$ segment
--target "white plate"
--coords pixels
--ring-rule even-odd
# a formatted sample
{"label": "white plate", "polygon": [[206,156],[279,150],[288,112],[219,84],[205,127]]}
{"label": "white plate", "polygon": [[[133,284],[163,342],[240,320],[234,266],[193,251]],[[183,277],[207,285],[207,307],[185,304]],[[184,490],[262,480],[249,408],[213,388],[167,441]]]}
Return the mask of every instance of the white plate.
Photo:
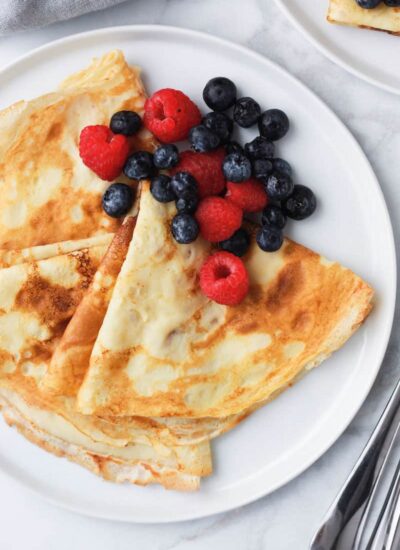
{"label": "white plate", "polygon": [[329,0],[275,0],[277,4],[299,30],[322,52],[335,63],[359,77],[374,85],[400,95],[400,75],[398,62],[400,51],[400,37],[377,31],[334,25],[327,22],[326,18]]}
{"label": "white plate", "polygon": [[2,106],[28,95],[32,96],[53,89],[60,80],[73,71],[84,67],[93,56],[98,56],[114,48],[122,48],[130,62],[142,65],[147,88],[151,92],[167,86],[183,89],[204,108],[201,99],[202,88],[209,78],[220,74],[234,78],[242,94],[250,94],[259,100],[263,107],[282,107],[292,120],[292,131],[278,146],[278,153],[294,164],[296,181],[313,186],[319,198],[319,211],[307,221],[289,226],[290,235],[305,244],[351,267],[375,287],[378,298],[375,310],[365,325],[340,352],[305,379],[230,433],[214,442],[215,471],[197,494],[182,494],[166,491],[159,487],[144,488],[107,483],[81,468],[35,447],[1,423],[0,428],[0,466],[4,471],[53,502],[73,510],[100,517],[140,522],[165,522],[196,518],[228,510],[254,500],[283,485],[303,471],[327,450],[349,424],[365,398],[377,374],[388,341],[393,317],[396,280],[395,255],[391,225],[381,191],[369,164],[357,143],[336,116],[314,95],[290,75],[263,57],[244,48],[207,35],[179,29],[154,26],[134,26],[107,29],[69,37],[32,52],[7,68],[0,75],[1,99]]}

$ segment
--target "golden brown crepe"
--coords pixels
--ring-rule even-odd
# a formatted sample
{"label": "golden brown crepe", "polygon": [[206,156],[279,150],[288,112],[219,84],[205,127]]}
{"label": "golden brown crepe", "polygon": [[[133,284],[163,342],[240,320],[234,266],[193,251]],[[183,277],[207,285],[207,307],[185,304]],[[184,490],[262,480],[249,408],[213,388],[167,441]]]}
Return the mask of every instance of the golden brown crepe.
{"label": "golden brown crepe", "polygon": [[386,6],[383,2],[375,8],[371,9],[365,9],[360,7],[355,0],[330,0],[327,18],[329,22],[334,23],[378,30],[385,31],[392,34],[400,34],[400,8]]}
{"label": "golden brown crepe", "polygon": [[[8,422],[16,426],[27,437],[44,448],[58,454],[64,455],[108,479],[116,481],[128,480],[135,483],[144,484],[158,482],[169,488],[184,490],[193,490],[198,488],[201,476],[210,474],[212,468],[209,444],[206,440],[198,445],[181,445],[177,447],[163,442],[155,430],[146,435],[145,429],[141,442],[136,438],[123,438],[119,428],[101,419],[86,417],[75,412],[74,399],[63,396],[52,396],[41,391],[40,387],[52,355],[68,322],[82,299],[106,250],[104,244],[41,260],[25,262],[0,271],[0,405]],[[132,224],[128,219],[128,226],[120,228],[120,237]]]}
{"label": "golden brown crepe", "polygon": [[91,352],[106,312],[116,280],[125,257],[132,237],[136,219],[129,216],[117,232],[94,277],[90,287],[78,306],[61,339],[52,357],[47,375],[44,380],[44,388],[60,395],[75,396],[82,382],[88,366]]}
{"label": "golden brown crepe", "polygon": [[[130,109],[142,113],[146,97],[138,69],[129,67],[120,51],[116,50],[96,60],[86,69],[73,75],[62,83],[58,91],[30,101],[21,101],[0,112],[0,184],[2,191],[0,206],[0,249],[12,250],[89,237],[115,231],[120,222],[107,216],[102,209],[101,196],[109,183],[102,180],[83,164],[79,156],[78,145],[80,132],[85,126],[93,124],[108,124],[112,114],[121,109]],[[143,130],[131,145],[135,148],[154,148],[154,139]]]}
{"label": "golden brown crepe", "polygon": [[78,394],[79,412],[104,416],[223,417],[240,413],[266,399],[286,386],[304,370],[318,364],[344,343],[365,318],[371,307],[372,289],[350,271],[287,239],[281,250],[272,254],[265,254],[254,242],[244,260],[249,273],[251,285],[249,295],[238,307],[225,307],[209,300],[200,291],[198,279],[199,268],[210,252],[210,245],[200,238],[190,245],[179,245],[172,238],[169,225],[176,206],[157,203],[152,197],[147,184],[143,187],[138,221],[128,253],[115,286],[111,301],[92,353],[89,370]]}

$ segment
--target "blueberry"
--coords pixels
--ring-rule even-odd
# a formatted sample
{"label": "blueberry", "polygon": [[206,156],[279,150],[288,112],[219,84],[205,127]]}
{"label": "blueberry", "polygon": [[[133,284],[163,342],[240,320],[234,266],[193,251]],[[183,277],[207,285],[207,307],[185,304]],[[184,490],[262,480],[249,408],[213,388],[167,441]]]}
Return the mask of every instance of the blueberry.
{"label": "blueberry", "polygon": [[223,163],[222,168],[225,178],[229,181],[238,183],[246,180],[251,177],[251,164],[249,159],[245,155],[238,153],[231,153],[225,157]]}
{"label": "blueberry", "polygon": [[273,226],[279,229],[283,229],[286,223],[287,219],[285,215],[280,207],[276,205],[267,205],[263,211],[262,218],[262,225]]}
{"label": "blueberry", "polygon": [[153,155],[146,151],[138,151],[129,156],[124,166],[123,171],[126,176],[131,179],[145,179],[152,176],[154,173]]}
{"label": "blueberry", "polygon": [[381,0],[356,0],[358,5],[363,8],[367,9],[371,9],[377,7],[381,2]]}
{"label": "blueberry", "polygon": [[126,215],[133,205],[134,197],[134,193],[131,187],[123,183],[112,183],[106,190],[102,199],[102,205],[105,212],[110,216],[114,218],[118,218]]}
{"label": "blueberry", "polygon": [[400,7],[400,0],[384,0],[385,5],[387,5],[389,7]]}
{"label": "blueberry", "polygon": [[230,252],[240,257],[244,255],[247,251],[249,247],[250,243],[250,237],[248,233],[244,228],[240,228],[228,239],[220,242],[218,247],[224,250]]}
{"label": "blueberry", "polygon": [[180,196],[176,201],[176,208],[179,213],[186,213],[190,214],[196,211],[199,200],[197,193],[189,192],[184,192]]}
{"label": "blueberry", "polygon": [[206,152],[217,148],[220,144],[220,139],[218,135],[213,132],[203,125],[198,125],[191,128],[189,134],[189,138],[188,138],[193,150],[197,152]]}
{"label": "blueberry", "polygon": [[166,175],[161,174],[152,178],[151,183],[150,190],[153,196],[158,202],[165,203],[175,200],[175,194],[172,189],[171,182],[171,178]]}
{"label": "blueberry", "polygon": [[168,169],[173,167],[177,165],[179,161],[179,153],[177,147],[173,144],[165,144],[158,147],[154,153],[154,164],[157,168],[162,169]]}
{"label": "blueberry", "polygon": [[273,141],[281,139],[288,132],[289,128],[289,120],[286,114],[282,110],[276,109],[269,109],[271,110],[264,111],[259,119],[258,123],[259,129],[261,136]]}
{"label": "blueberry", "polygon": [[305,186],[301,185],[295,185],[291,195],[283,204],[283,210],[287,216],[295,220],[303,220],[313,214],[316,208],[316,198],[312,190]]}
{"label": "blueberry", "polygon": [[114,134],[122,134],[126,136],[131,136],[138,132],[140,128],[142,123],[141,118],[136,112],[124,110],[116,113],[111,117],[110,124],[110,128]]}
{"label": "blueberry", "polygon": [[219,137],[222,144],[227,143],[229,140],[233,130],[233,123],[232,119],[225,114],[220,112],[211,112],[204,116],[202,121],[203,125]]}
{"label": "blueberry", "polygon": [[215,111],[223,111],[231,107],[235,103],[236,97],[236,86],[230,79],[223,77],[216,77],[208,81],[203,91],[203,98],[208,107]]}
{"label": "blueberry", "polygon": [[287,198],[292,194],[294,186],[293,182],[290,176],[286,174],[279,172],[273,172],[265,181],[265,189],[269,198],[273,200],[281,201]]}
{"label": "blueberry", "polygon": [[254,177],[259,178],[266,178],[273,172],[274,168],[273,161],[268,159],[257,159],[252,162],[253,169],[253,173]]}
{"label": "blueberry", "polygon": [[178,172],[172,176],[171,183],[171,187],[177,198],[187,193],[197,194],[198,185],[196,179],[188,172],[181,171],[183,172]]}
{"label": "blueberry", "polygon": [[238,142],[234,141],[229,141],[225,146],[225,150],[227,155],[231,154],[232,153],[237,153],[244,154],[244,150],[243,148]]}
{"label": "blueberry", "polygon": [[273,226],[268,226],[266,225],[259,229],[256,234],[256,240],[259,247],[264,251],[268,252],[272,252],[276,251],[280,249],[283,243],[283,235],[282,231],[278,228]]}
{"label": "blueberry", "polygon": [[264,137],[258,136],[252,141],[246,144],[245,145],[245,151],[246,155],[252,159],[269,159],[273,157],[275,148],[274,144],[270,141]]}
{"label": "blueberry", "polygon": [[233,113],[233,117],[236,123],[240,126],[244,128],[248,128],[256,123],[261,113],[261,109],[259,104],[253,99],[249,97],[244,97],[237,100],[235,104]]}
{"label": "blueberry", "polygon": [[274,170],[284,173],[291,177],[292,177],[292,168],[290,164],[285,160],[280,158],[277,158],[273,159]]}
{"label": "blueberry", "polygon": [[171,224],[171,228],[172,234],[174,238],[178,243],[183,244],[187,244],[193,242],[198,237],[199,231],[199,227],[197,222],[190,214],[184,213],[178,213],[173,219]]}

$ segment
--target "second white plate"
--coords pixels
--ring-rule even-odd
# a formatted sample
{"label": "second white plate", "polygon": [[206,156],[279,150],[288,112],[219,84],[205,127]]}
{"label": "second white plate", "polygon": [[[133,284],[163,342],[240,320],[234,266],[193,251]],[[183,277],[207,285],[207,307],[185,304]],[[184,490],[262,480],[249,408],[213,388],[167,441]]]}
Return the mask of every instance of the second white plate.
{"label": "second white plate", "polygon": [[350,72],[374,85],[400,95],[400,73],[399,69],[400,37],[377,31],[334,25],[327,22],[326,17],[329,0],[275,0],[277,4],[298,29],[321,51],[330,59]]}
{"label": "second white plate", "polygon": [[[278,145],[278,154],[293,163],[297,182],[310,185],[316,192],[320,203],[317,213],[306,222],[290,224],[289,234],[298,241],[350,267],[372,284],[378,297],[376,307],[364,327],[335,355],[298,384],[229,433],[214,442],[215,471],[197,494],[182,494],[166,491],[159,487],[144,488],[107,483],[76,465],[55,457],[36,447],[0,422],[0,469],[58,505],[84,513],[106,518],[140,522],[165,522],[196,518],[227,510],[249,502],[276,489],[303,471],[327,450],[349,424],[365,398],[377,374],[388,341],[393,317],[396,281],[395,255],[391,225],[381,191],[369,164],[357,143],[340,121],[314,94],[286,72],[266,59],[244,48],[210,36],[190,31],[158,26],[133,26],[107,29],[70,37],[36,50],[0,72],[1,107],[21,98],[53,90],[66,75],[87,65],[92,58],[115,48],[123,50],[129,62],[143,66],[145,83],[150,93],[162,87],[174,87],[184,90],[206,111],[200,94],[208,78],[225,74],[236,82],[241,93],[255,97],[263,107],[281,107],[288,113],[292,124],[290,133]],[[245,139],[256,133],[254,129],[241,137]]]}

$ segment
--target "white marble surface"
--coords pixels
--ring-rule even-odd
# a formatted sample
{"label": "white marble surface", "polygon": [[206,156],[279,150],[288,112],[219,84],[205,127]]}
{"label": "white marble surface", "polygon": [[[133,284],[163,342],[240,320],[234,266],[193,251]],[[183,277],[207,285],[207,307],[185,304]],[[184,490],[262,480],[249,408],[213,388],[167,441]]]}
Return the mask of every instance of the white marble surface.
{"label": "white marble surface", "polygon": [[[398,375],[399,344],[396,336],[400,313],[397,311],[394,331],[382,369],[371,395],[347,431],[326,455],[295,481],[271,495],[242,509],[203,520],[171,525],[131,525],[89,519],[53,507],[0,474],[0,548],[6,550],[83,550],[88,548],[124,550],[130,548],[160,550],[184,549],[255,550],[305,550],[311,536],[365,443],[386,401]],[[201,30],[245,44],[280,64],[294,74],[324,99],[347,125],[359,141],[373,164],[387,200],[396,235],[400,225],[400,155],[400,98],[374,88],[343,71],[319,54],[285,19],[271,0],[135,0],[131,0],[114,8],[47,28],[0,39],[0,67],[32,48],[65,35],[108,26],[139,23],[155,23],[180,26]]]}

